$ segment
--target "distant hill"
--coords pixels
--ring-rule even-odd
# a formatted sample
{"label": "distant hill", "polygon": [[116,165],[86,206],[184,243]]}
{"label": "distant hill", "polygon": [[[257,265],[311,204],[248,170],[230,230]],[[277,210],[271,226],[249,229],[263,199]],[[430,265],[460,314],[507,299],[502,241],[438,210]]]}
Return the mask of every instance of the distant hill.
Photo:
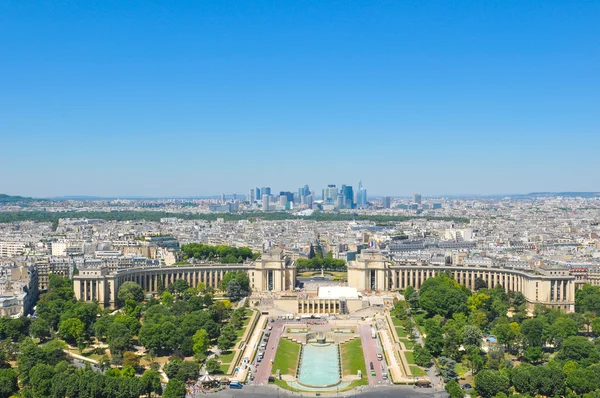
{"label": "distant hill", "polygon": [[34,200],[33,198],[29,197],[16,196],[12,196],[5,194],[0,194],[0,203],[4,203],[25,202],[29,202]]}
{"label": "distant hill", "polygon": [[572,197],[591,198],[600,197],[600,192],[533,192],[524,196],[537,197]]}

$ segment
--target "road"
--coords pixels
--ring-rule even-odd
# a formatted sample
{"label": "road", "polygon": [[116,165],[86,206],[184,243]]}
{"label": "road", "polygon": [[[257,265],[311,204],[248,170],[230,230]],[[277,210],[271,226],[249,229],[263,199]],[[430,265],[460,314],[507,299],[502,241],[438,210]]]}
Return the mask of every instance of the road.
{"label": "road", "polygon": [[276,320],[273,322],[268,322],[266,326],[271,325],[273,328],[266,347],[264,357],[261,363],[256,363],[257,355],[254,364],[257,368],[255,375],[254,384],[259,385],[263,384],[264,385],[268,384],[268,378],[271,374],[272,365],[280,338],[283,332],[283,321]]}
{"label": "road", "polygon": [[[399,397],[406,398],[447,398],[445,391],[434,392],[430,389],[415,389],[409,386],[383,386],[381,387],[365,387],[361,392],[351,392],[339,393],[338,398],[349,397],[374,398],[395,398]],[[244,386],[242,390],[226,389],[209,396],[222,397],[258,398],[263,397],[316,397],[314,392],[297,393],[275,388],[271,386]],[[320,395],[329,398],[333,398],[337,395],[324,393]]]}
{"label": "road", "polygon": [[[382,376],[382,372],[381,365],[383,361],[379,361],[377,358],[377,339],[373,339],[371,335],[371,326],[364,324],[359,326],[359,330],[362,344],[368,378],[370,386],[375,386],[387,383]],[[371,376],[370,363],[373,363],[376,376]]]}

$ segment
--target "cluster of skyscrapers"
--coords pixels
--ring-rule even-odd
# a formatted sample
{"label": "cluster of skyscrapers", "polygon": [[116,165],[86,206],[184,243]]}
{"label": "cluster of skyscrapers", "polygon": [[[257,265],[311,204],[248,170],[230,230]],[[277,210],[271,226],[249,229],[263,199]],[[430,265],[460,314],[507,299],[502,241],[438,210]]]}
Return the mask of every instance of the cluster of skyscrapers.
{"label": "cluster of skyscrapers", "polygon": [[362,186],[362,182],[359,182],[357,191],[350,185],[342,185],[339,189],[335,184],[331,184],[322,190],[320,200],[317,197],[315,191],[311,191],[308,185],[298,188],[297,192],[286,191],[282,191],[277,195],[273,194],[270,187],[258,187],[250,189],[248,194],[247,201],[250,205],[256,205],[261,207],[264,211],[271,210],[288,210],[297,207],[308,208],[312,208],[314,203],[318,202],[325,209],[350,209],[367,206],[367,190]]}

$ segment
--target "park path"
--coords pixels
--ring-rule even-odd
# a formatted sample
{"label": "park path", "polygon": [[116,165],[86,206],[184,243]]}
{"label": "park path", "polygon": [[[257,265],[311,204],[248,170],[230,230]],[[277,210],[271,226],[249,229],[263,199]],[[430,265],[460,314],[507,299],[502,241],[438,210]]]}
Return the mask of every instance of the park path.
{"label": "park path", "polygon": [[[250,338],[247,342],[241,355],[239,359],[238,363],[240,363],[244,360],[242,359],[247,357],[249,361],[253,358],[254,354],[260,343],[260,339],[262,335],[263,330],[267,321],[267,317],[263,315],[259,315],[257,322],[256,322]],[[246,367],[233,374],[232,379],[237,381],[244,382],[246,379],[248,372],[253,365],[249,362]],[[260,314],[258,311],[254,314]]]}

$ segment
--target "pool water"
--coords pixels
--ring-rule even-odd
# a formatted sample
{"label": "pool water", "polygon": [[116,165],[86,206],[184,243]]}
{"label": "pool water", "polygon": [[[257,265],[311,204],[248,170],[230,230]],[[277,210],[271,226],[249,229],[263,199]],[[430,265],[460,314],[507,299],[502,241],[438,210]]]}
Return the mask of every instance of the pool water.
{"label": "pool water", "polygon": [[333,344],[320,345],[308,344],[304,346],[300,368],[299,382],[305,385],[313,386],[317,387],[337,384],[339,381],[339,358],[337,346]]}

